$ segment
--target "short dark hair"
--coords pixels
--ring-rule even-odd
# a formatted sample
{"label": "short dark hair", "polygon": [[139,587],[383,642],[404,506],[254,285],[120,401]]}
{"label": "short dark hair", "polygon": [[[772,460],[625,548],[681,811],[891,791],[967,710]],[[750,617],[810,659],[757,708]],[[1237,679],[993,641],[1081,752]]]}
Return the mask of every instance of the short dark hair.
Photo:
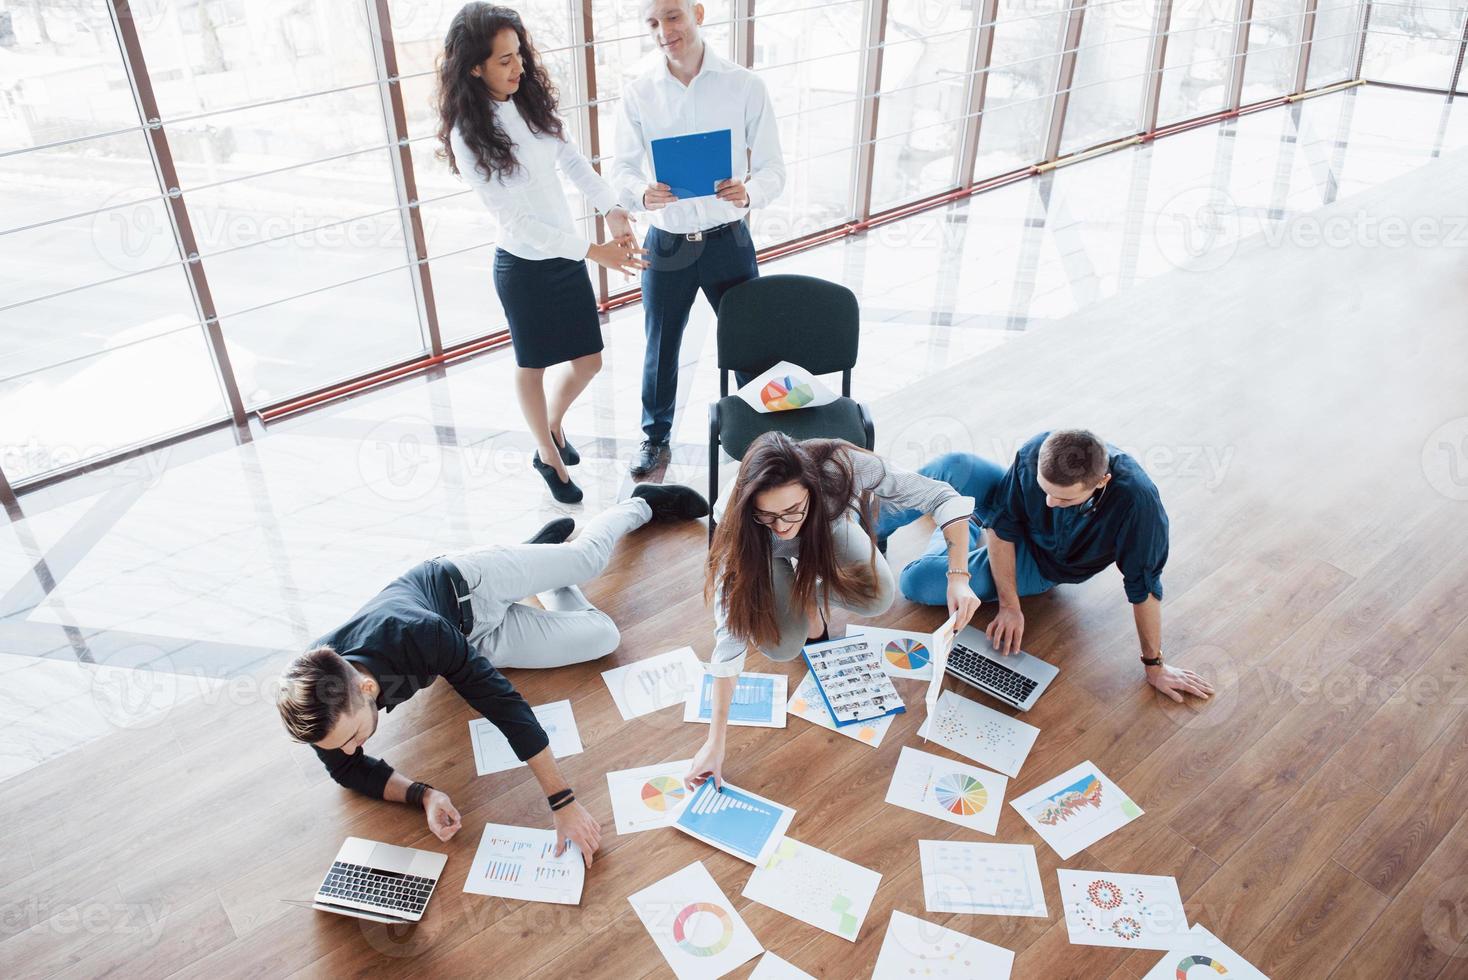
{"label": "short dark hair", "polygon": [[1038,458],[1039,475],[1052,484],[1064,487],[1079,485],[1093,487],[1105,477],[1109,469],[1109,455],[1105,445],[1092,431],[1081,429],[1065,429],[1051,432],[1041,445]]}
{"label": "short dark hair", "polygon": [[328,645],[308,650],[293,661],[282,676],[277,694],[277,706],[290,738],[299,742],[313,744],[325,738],[344,712],[355,703],[355,682],[359,676],[351,664]]}

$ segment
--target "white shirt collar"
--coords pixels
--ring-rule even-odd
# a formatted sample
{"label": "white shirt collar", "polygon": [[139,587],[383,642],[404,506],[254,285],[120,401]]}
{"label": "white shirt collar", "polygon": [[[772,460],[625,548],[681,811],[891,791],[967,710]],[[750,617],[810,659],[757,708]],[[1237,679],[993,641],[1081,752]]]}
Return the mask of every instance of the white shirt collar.
{"label": "white shirt collar", "polygon": [[680,89],[690,88],[702,75],[719,73],[731,70],[736,65],[716,53],[705,38],[703,59],[699,71],[686,87],[672,74],[666,57],[659,56],[659,62],[654,69],[654,76]]}

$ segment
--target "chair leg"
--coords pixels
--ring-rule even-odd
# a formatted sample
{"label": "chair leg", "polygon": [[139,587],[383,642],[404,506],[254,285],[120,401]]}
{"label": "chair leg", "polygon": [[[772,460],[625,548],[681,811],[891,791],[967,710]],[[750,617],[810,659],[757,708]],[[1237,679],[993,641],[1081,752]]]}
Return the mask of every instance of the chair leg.
{"label": "chair leg", "polygon": [[719,441],[720,424],[717,402],[710,409],[709,440],[709,488],[708,499],[710,511],[708,539],[711,546],[715,528],[714,505],[718,496],[718,472],[720,445]]}

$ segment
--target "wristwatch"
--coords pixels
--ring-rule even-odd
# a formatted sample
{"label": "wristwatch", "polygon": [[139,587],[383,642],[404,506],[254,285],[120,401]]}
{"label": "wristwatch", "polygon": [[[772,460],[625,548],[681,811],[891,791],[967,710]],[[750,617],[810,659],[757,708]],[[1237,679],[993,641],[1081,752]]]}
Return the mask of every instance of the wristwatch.
{"label": "wristwatch", "polygon": [[1156,657],[1141,657],[1140,659],[1144,666],[1149,667],[1153,667],[1162,666],[1164,662],[1162,657],[1160,654]]}

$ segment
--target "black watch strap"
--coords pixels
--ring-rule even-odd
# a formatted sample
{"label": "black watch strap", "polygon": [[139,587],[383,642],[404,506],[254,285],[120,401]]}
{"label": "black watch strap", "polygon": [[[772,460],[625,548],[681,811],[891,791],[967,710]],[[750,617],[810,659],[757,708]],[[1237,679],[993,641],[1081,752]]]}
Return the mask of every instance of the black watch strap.
{"label": "black watch strap", "polygon": [[1156,657],[1142,657],[1141,661],[1145,666],[1150,667],[1163,666],[1163,659],[1160,655]]}

